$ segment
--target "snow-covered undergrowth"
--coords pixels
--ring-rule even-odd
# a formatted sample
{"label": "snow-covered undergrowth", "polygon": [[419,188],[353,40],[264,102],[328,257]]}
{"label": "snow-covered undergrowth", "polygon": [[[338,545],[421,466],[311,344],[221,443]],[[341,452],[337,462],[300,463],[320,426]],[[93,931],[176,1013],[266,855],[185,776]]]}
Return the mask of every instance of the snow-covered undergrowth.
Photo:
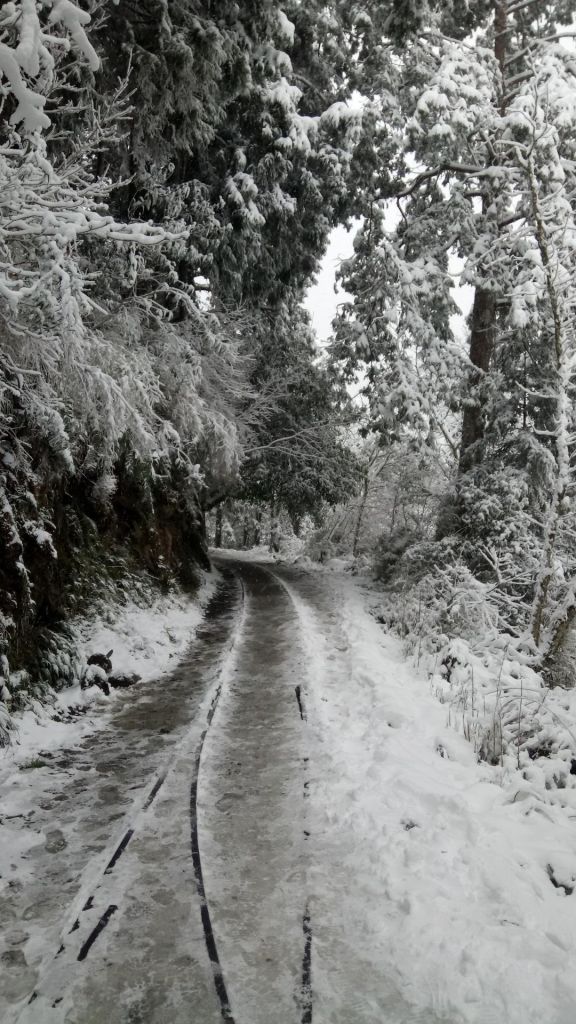
{"label": "snow-covered undergrowth", "polygon": [[[158,594],[142,586],[133,597],[102,602],[92,615],[75,618],[68,625],[66,633],[67,647],[61,647],[55,634],[51,663],[53,686],[42,684],[40,700],[36,694],[38,688],[27,673],[15,673],[10,679],[6,703],[0,702],[0,731],[4,727],[5,740],[15,749],[17,758],[30,756],[40,746],[45,749],[74,741],[78,736],[95,728],[96,716],[87,713],[90,709],[96,713],[114,699],[114,690],[108,698],[96,685],[83,690],[80,686],[90,655],[112,652],[111,659],[114,673],[136,673],[144,680],[162,675],[187,647],[194,629],[202,619],[204,608],[217,584],[214,575],[204,575],[197,593],[192,596],[175,587],[165,594]],[[70,680],[71,685],[58,687],[58,678]]]}
{"label": "snow-covered undergrowth", "polygon": [[576,690],[548,687],[538,670],[538,657],[531,639],[525,635],[515,636],[501,631],[497,609],[490,600],[489,589],[461,566],[422,577],[417,584],[385,588],[372,587],[372,612],[380,623],[402,638],[406,655],[429,679],[432,693],[446,707],[446,722],[470,742],[478,759],[520,774],[525,794],[547,804],[554,800],[564,807],[564,793],[576,770]]}

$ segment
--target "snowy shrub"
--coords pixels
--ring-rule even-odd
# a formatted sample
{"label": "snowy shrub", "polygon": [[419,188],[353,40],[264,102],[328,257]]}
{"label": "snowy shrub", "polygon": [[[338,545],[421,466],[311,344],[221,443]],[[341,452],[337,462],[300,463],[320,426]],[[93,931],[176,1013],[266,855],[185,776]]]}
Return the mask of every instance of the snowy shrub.
{"label": "snowy shrub", "polygon": [[536,736],[541,736],[541,715],[547,692],[538,669],[537,651],[532,641],[524,635],[516,636],[508,632],[492,582],[478,579],[464,561],[458,561],[452,540],[439,543],[424,543],[409,549],[397,563],[395,574],[378,603],[378,620],[403,637],[406,650],[428,674],[433,692],[447,707],[447,721],[472,743],[479,758],[502,765],[507,757],[527,763]]}
{"label": "snowy shrub", "polygon": [[[413,560],[407,560],[407,573],[405,577],[398,573],[389,587],[381,607],[382,616],[390,627],[406,638],[410,647],[426,645],[431,651],[437,651],[439,642],[447,636],[456,636],[471,640],[493,634],[498,626],[498,611],[488,600],[488,588],[474,576],[464,563],[449,564],[421,575],[432,545],[421,545]],[[447,547],[443,545],[439,549],[445,553]]]}
{"label": "snowy shrub", "polygon": [[285,529],[279,532],[278,537],[278,553],[281,559],[288,562],[293,562],[300,558],[307,549],[306,538],[296,536],[292,530]]}
{"label": "snowy shrub", "polygon": [[399,561],[408,548],[412,546],[416,538],[410,531],[404,528],[400,528],[394,532],[380,537],[376,543],[373,559],[376,577],[383,582],[389,582]]}
{"label": "snowy shrub", "polygon": [[117,478],[111,473],[105,473],[94,482],[91,491],[92,497],[96,505],[106,508],[110,506],[112,498],[117,488]]}

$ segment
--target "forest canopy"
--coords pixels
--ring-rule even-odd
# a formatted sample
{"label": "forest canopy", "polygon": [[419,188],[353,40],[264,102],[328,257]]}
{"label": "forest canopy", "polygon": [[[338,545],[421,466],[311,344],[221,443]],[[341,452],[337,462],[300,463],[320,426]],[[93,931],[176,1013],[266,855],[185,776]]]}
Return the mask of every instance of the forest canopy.
{"label": "forest canopy", "polygon": [[[521,0],[348,2],[157,0],[132,3],[13,0],[0,11],[1,138],[0,143],[0,647],[3,657],[22,658],[35,629],[57,627],[118,559],[161,580],[194,581],[195,566],[207,564],[205,514],[231,501],[266,506],[272,523],[281,513],[297,534],[307,516],[321,530],[331,507],[340,525],[327,531],[356,552],[387,549],[386,573],[433,573],[446,564],[488,592],[501,628],[528,637],[545,660],[555,656],[575,616],[572,498],[574,330],[575,74],[573,3]],[[302,304],[335,226],[362,223],[340,278],[351,298],[339,312],[329,353],[320,352]],[[399,458],[410,470],[410,502],[387,490],[373,513],[369,488]],[[454,329],[456,284],[475,289],[465,343]],[[399,506],[408,509],[397,537]],[[404,479],[393,471],[393,493]]]}

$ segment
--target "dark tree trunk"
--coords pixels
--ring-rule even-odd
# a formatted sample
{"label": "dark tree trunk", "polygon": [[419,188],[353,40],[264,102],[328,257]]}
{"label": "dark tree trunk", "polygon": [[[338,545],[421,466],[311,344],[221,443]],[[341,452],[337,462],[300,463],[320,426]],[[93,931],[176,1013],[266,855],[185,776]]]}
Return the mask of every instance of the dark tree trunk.
{"label": "dark tree trunk", "polygon": [[505,77],[506,60],[508,53],[509,38],[508,37],[508,0],[495,0],[494,11],[495,9],[494,28],[495,32],[494,53],[499,65],[502,78],[500,110],[503,115],[505,113],[507,100],[506,94]]}
{"label": "dark tree trunk", "polygon": [[352,553],[355,558],[357,554],[359,542],[363,521],[368,496],[369,486],[369,479],[368,472],[367,470],[363,484],[363,489],[354,533]]}
{"label": "dark tree trunk", "polygon": [[261,526],[262,512],[258,511],[255,516],[254,535],[254,546],[259,546],[261,539]]}
{"label": "dark tree trunk", "polygon": [[483,453],[484,421],[482,388],[484,377],[489,371],[494,344],[496,305],[494,294],[477,287],[473,304],[470,349],[470,358],[473,368],[470,375],[468,402],[464,408],[459,465],[459,474],[464,473],[482,460]]}
{"label": "dark tree trunk", "polygon": [[215,518],[215,528],[214,545],[219,550],[222,546],[222,537],[223,515],[222,504],[219,504],[216,509]]}
{"label": "dark tree trunk", "polygon": [[[490,370],[495,338],[496,302],[494,293],[479,287],[476,289],[471,319],[470,360],[473,368],[470,375],[468,401],[464,408],[459,463],[459,476],[483,460],[484,418],[483,380]],[[508,17],[507,0],[496,0],[494,7],[494,28],[495,32],[494,51],[502,75],[500,105],[501,114],[505,113],[506,105],[505,66],[508,48]],[[483,214],[492,199],[486,196],[483,202]]]}
{"label": "dark tree trunk", "polygon": [[279,551],[278,532],[278,525],[276,519],[277,510],[276,503],[276,497],[274,494],[270,500],[270,526],[269,549],[272,552],[276,553]]}

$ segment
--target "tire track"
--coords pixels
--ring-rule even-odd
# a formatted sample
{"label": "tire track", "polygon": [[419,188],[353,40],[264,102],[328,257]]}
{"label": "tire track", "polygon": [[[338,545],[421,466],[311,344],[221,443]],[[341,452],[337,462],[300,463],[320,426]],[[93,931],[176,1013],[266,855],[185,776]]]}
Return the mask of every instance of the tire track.
{"label": "tire track", "polygon": [[[235,1024],[222,968],[219,956],[205,888],[199,842],[198,817],[198,789],[202,755],[205,741],[216,711],[222,690],[222,681],[217,690],[208,713],[206,729],[202,733],[194,763],[194,773],[191,785],[190,802],[191,839],[192,856],[197,892],[200,902],[201,916],[206,946],[212,969],[215,991],[219,1002],[222,1019],[229,1024]],[[231,651],[237,646],[237,640],[243,629],[246,611],[246,600],[244,584],[238,573],[237,578],[240,582],[242,598],[242,613]]]}
{"label": "tire track", "polygon": [[301,999],[302,1011],[301,1024],[312,1024],[313,1016],[312,969],[312,929],[309,905],[307,903],[303,918],[304,952],[302,966],[302,978]]}

